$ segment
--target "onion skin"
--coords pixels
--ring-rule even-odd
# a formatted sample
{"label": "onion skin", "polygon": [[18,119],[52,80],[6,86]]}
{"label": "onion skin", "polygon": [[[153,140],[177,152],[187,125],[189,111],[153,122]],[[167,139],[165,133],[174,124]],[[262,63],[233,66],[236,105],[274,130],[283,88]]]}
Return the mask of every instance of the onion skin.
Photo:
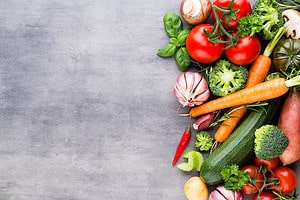
{"label": "onion skin", "polygon": [[200,131],[208,128],[212,122],[214,118],[215,113],[213,112],[206,114],[200,117],[196,120],[195,121],[193,124],[193,128],[196,130]]}
{"label": "onion skin", "polygon": [[177,80],[174,86],[174,93],[177,98],[179,102],[183,107],[187,106],[191,107],[202,104],[209,98],[210,94],[207,81],[205,79],[200,73],[196,72],[185,72],[180,74],[177,78]]}
{"label": "onion skin", "polygon": [[225,189],[225,188],[222,184],[215,189],[215,190],[210,193],[209,198],[208,200],[244,200],[244,198],[243,194],[239,191],[233,191]]}
{"label": "onion skin", "polygon": [[289,143],[286,149],[285,150],[279,157],[283,165],[288,165],[293,163],[299,160],[300,158],[300,95],[296,88],[294,86],[292,94],[287,98],[283,106],[279,117],[278,124],[278,128],[282,130],[284,133],[289,139]]}
{"label": "onion skin", "polygon": [[205,21],[210,16],[212,9],[212,4],[210,0],[182,0],[180,7],[180,12],[183,19],[188,23],[192,25],[197,25]]}

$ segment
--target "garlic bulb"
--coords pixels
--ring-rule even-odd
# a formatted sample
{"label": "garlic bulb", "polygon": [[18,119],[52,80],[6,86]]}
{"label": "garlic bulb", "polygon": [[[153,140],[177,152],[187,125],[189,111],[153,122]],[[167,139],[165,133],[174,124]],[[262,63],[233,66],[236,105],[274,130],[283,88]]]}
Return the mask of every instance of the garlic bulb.
{"label": "garlic bulb", "polygon": [[183,107],[187,106],[191,107],[202,104],[209,98],[210,94],[208,84],[203,75],[197,72],[183,72],[185,73],[181,73],[177,78],[177,81],[174,86],[174,93],[177,98],[179,102],[179,103],[183,105]]}

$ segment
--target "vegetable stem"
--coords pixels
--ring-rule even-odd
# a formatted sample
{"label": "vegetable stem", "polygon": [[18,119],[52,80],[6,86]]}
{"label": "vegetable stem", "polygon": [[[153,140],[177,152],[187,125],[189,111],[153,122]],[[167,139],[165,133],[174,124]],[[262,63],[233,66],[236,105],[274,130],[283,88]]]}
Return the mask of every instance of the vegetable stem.
{"label": "vegetable stem", "polygon": [[285,83],[287,87],[291,87],[300,85],[300,75],[299,75],[297,76],[296,76],[290,79],[285,81]]}
{"label": "vegetable stem", "polygon": [[300,7],[300,2],[296,0],[277,0],[279,1],[275,1],[275,2],[279,7],[281,10],[290,9],[299,9]]}
{"label": "vegetable stem", "polygon": [[268,57],[272,54],[273,50],[278,42],[281,38],[282,36],[285,32],[285,28],[283,27],[279,28],[279,29],[273,39],[269,42],[264,51],[263,54],[264,55]]}
{"label": "vegetable stem", "polygon": [[[227,24],[228,24],[231,18],[236,19],[235,13],[239,10],[232,7],[234,1],[232,0],[229,5],[228,7],[222,7],[214,5],[212,7],[212,12],[214,13],[215,17],[215,23],[212,31],[209,33],[205,31],[205,33],[208,37],[210,42],[217,44],[220,43],[228,44],[229,45],[225,48],[229,48],[236,45],[237,44],[239,40],[239,36],[235,36],[230,33],[226,29],[222,24],[222,19],[224,19],[225,17],[226,23]],[[223,14],[221,18],[221,20],[217,13],[217,10],[222,12]],[[225,36],[229,38],[230,39],[226,40],[223,37]]]}

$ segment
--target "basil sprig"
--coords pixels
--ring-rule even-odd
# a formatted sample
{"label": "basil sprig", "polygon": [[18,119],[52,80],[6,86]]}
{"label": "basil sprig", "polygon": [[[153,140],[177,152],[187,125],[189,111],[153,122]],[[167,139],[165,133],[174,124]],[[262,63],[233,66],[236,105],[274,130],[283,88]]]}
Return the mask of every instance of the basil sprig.
{"label": "basil sprig", "polygon": [[191,63],[191,59],[189,54],[185,46],[187,37],[191,30],[190,28],[186,28],[186,29],[183,28],[183,24],[181,18],[175,13],[171,11],[168,11],[164,16],[163,21],[165,30],[169,38],[170,38],[169,43],[162,48],[157,51],[157,55],[163,57],[170,57],[174,56],[176,63],[181,71],[186,71],[190,65]]}

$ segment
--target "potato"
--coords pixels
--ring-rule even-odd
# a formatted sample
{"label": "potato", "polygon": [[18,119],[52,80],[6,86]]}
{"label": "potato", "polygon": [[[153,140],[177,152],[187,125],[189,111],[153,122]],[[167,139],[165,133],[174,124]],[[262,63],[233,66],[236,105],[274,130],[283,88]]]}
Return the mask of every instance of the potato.
{"label": "potato", "polygon": [[207,200],[209,195],[208,188],[206,184],[202,179],[201,177],[195,176],[187,180],[187,181],[184,186],[184,193],[188,200]]}

